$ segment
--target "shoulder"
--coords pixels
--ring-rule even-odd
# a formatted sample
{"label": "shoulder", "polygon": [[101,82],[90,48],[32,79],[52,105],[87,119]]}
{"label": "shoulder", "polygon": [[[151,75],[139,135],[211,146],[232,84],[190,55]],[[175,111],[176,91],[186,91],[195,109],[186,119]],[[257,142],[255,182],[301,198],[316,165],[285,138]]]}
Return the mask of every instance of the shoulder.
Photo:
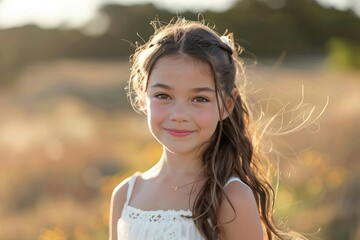
{"label": "shoulder", "polygon": [[[115,187],[112,193],[111,198],[112,200],[124,200],[123,202],[127,201],[126,200],[126,198],[129,182],[131,178],[132,177],[128,177],[128,178],[124,180],[119,184]],[[119,201],[115,201],[117,202]]]}
{"label": "shoulder", "polygon": [[111,197],[110,207],[109,226],[109,232],[110,230],[109,238],[110,240],[115,239],[116,239],[117,233],[116,224],[117,226],[117,221],[120,219],[123,207],[126,201],[129,184],[131,177],[129,177],[116,186],[113,191]]}
{"label": "shoulder", "polygon": [[120,200],[124,200],[124,204],[126,200],[126,197],[129,185],[131,179],[141,175],[141,173],[137,172],[135,173],[118,184],[114,189],[112,193],[112,199]]}
{"label": "shoulder", "polygon": [[237,181],[233,181],[226,186],[224,190],[226,195],[223,198],[222,202],[220,206],[219,219],[222,224],[223,230],[221,234],[221,239],[236,239],[240,236],[245,239],[263,239],[262,227],[260,217],[255,198],[252,191],[245,183]]}
{"label": "shoulder", "polygon": [[252,191],[251,188],[238,178],[236,178],[234,177],[233,181],[229,182],[225,187],[224,189],[225,193],[228,197],[236,202],[244,201],[249,202],[255,201],[255,199]]}
{"label": "shoulder", "polygon": [[224,196],[220,208],[224,222],[228,222],[237,217],[241,213],[245,213],[248,215],[253,215],[251,214],[259,215],[257,208],[255,199],[253,193],[249,187],[242,182],[234,181],[226,186],[224,190],[226,196]]}

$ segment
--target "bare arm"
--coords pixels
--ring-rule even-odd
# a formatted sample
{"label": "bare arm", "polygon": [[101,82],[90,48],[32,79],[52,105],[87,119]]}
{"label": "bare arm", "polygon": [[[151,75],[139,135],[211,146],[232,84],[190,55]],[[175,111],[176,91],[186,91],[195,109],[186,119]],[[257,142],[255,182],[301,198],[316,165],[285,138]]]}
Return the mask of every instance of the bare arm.
{"label": "bare arm", "polygon": [[110,207],[109,228],[109,240],[118,240],[117,237],[117,223],[121,215],[122,210],[124,204],[126,200],[126,196],[128,187],[128,183],[127,185],[129,179],[126,179],[115,188],[112,194],[111,199]]}
{"label": "bare arm", "polygon": [[238,182],[232,182],[226,187],[225,192],[234,207],[232,208],[229,202],[225,199],[222,202],[220,206],[220,211],[219,218],[223,226],[220,237],[221,240],[251,239],[252,240],[263,240],[263,232],[260,217],[256,203],[252,191],[247,187],[243,184]]}

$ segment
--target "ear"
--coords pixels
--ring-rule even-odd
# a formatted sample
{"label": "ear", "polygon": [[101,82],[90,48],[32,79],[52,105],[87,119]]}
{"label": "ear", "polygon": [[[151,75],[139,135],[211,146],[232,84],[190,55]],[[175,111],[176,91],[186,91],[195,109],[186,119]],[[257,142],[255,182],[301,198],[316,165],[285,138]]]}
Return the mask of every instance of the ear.
{"label": "ear", "polygon": [[231,93],[231,96],[228,96],[226,97],[224,105],[226,106],[226,110],[224,107],[223,112],[222,120],[224,120],[229,117],[233,110],[235,105],[235,101],[238,96],[238,90],[235,88],[234,88]]}

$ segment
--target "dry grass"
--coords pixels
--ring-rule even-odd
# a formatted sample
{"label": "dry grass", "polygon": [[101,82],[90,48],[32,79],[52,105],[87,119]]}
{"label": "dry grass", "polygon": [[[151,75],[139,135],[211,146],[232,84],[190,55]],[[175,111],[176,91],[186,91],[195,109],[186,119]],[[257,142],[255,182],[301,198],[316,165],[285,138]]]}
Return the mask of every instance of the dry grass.
{"label": "dry grass", "polygon": [[[124,62],[107,62],[60,60],[55,62],[29,67],[21,76],[17,84],[11,89],[2,89],[0,96],[0,202],[0,239],[44,239],[54,233],[63,239],[106,239],[108,202],[111,190],[118,181],[136,169],[145,169],[157,159],[160,147],[152,139],[148,131],[144,117],[134,114],[126,103],[123,88],[128,77],[128,64]],[[341,214],[347,191],[359,172],[360,145],[358,139],[360,133],[360,73],[334,72],[319,69],[307,70],[255,68],[249,70],[249,97],[254,100],[272,98],[262,103],[270,103],[269,116],[282,105],[296,106],[302,98],[302,86],[304,86],[304,101],[308,107],[316,106],[315,115],[321,112],[329,95],[329,105],[319,120],[321,128],[312,125],[302,131],[276,138],[276,142],[285,143],[286,147],[279,146],[283,154],[281,161],[281,187],[278,192],[278,215],[283,221],[287,215],[289,225],[295,229],[306,232],[315,232],[319,228],[325,228],[317,236],[328,236],[328,226],[340,218],[348,225],[347,218]]]}

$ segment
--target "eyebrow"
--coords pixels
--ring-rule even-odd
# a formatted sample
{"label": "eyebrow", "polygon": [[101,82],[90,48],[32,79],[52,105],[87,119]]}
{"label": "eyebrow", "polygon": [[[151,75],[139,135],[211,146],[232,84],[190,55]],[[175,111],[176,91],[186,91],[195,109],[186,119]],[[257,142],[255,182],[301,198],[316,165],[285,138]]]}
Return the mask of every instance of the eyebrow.
{"label": "eyebrow", "polygon": [[[206,91],[211,92],[215,92],[215,90],[211,88],[207,87],[196,87],[198,88],[193,88],[192,91],[195,92],[201,92]],[[151,88],[162,88],[168,90],[173,90],[173,88],[165,84],[159,83],[155,83],[157,84],[151,85]]]}

